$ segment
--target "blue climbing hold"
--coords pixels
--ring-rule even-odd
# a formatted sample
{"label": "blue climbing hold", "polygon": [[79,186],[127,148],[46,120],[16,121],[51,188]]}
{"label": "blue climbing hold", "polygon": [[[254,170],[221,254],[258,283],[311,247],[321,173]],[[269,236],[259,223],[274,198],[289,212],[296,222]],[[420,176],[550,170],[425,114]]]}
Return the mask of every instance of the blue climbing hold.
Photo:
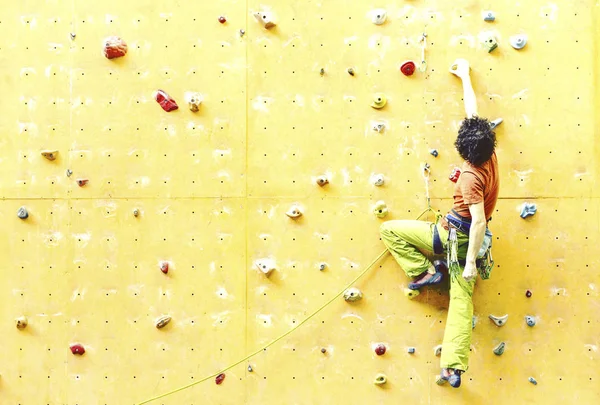
{"label": "blue climbing hold", "polygon": [[537,207],[535,203],[529,203],[525,202],[522,206],[520,214],[521,218],[526,218],[530,216],[533,216],[537,211]]}
{"label": "blue climbing hold", "polygon": [[437,158],[439,154],[437,150],[435,149],[431,149],[430,152],[431,155]]}
{"label": "blue climbing hold", "polygon": [[536,321],[534,317],[532,316],[526,316],[525,319],[528,326],[532,327],[536,325]]}
{"label": "blue climbing hold", "polygon": [[532,385],[537,385],[537,380],[535,378],[531,377],[528,378],[528,379],[530,383],[534,384]]}
{"label": "blue climbing hold", "polygon": [[415,352],[415,348],[413,347],[409,347],[408,349],[408,353],[410,354],[414,354]]}

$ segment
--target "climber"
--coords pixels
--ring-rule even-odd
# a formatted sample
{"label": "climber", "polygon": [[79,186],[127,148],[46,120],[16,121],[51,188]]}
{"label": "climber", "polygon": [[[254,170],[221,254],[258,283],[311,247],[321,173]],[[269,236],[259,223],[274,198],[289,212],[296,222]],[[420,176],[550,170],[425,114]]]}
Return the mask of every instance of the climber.
{"label": "climber", "polygon": [[[498,164],[495,152],[496,137],[489,121],[477,116],[477,102],[471,81],[469,63],[463,59],[457,59],[449,71],[462,80],[466,117],[459,128],[457,138],[454,144],[459,154],[464,160],[460,176],[454,190],[452,210],[445,217],[437,216],[436,223],[411,220],[395,220],[382,223],[380,231],[382,240],[395,259],[407,275],[416,279],[408,285],[410,290],[417,290],[423,286],[441,283],[443,276],[441,270],[449,268],[450,288],[450,300],[441,356],[441,374],[438,380],[439,385],[448,380],[453,387],[458,388],[461,382],[461,374],[467,371],[471,340],[473,307],[472,295],[478,270],[476,260],[487,231],[492,238],[487,226],[496,204],[499,188]],[[437,260],[431,263],[420,250],[432,251],[436,254],[447,253],[452,243],[457,243],[458,263],[448,266],[447,261]]]}

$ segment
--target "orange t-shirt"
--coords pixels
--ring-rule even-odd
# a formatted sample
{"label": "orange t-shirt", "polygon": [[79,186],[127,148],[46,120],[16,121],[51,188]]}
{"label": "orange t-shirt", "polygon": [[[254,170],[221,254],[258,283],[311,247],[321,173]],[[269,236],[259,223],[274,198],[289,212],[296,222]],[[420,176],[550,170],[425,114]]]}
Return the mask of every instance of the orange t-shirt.
{"label": "orange t-shirt", "polygon": [[461,169],[461,174],[456,184],[454,192],[454,201],[453,210],[464,218],[471,218],[469,204],[476,204],[483,201],[486,218],[489,221],[495,208],[499,191],[499,185],[498,164],[495,151],[489,160],[479,167],[474,166],[465,161]]}

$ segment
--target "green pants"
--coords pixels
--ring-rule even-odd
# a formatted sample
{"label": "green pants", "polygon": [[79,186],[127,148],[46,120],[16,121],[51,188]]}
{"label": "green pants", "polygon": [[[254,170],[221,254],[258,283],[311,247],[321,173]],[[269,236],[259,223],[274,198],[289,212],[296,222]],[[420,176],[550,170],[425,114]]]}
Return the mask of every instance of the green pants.
{"label": "green pants", "polygon": [[[440,362],[442,368],[452,368],[467,371],[471,340],[473,308],[472,297],[475,281],[466,282],[462,275],[463,268],[459,266],[450,266],[449,272],[450,282],[450,300]],[[393,220],[381,224],[380,233],[383,241],[394,258],[409,277],[415,277],[428,270],[432,263],[427,258],[419,249],[433,252],[433,228],[437,227],[444,250],[444,255],[447,251],[448,240],[448,232],[438,223],[413,220]],[[458,259],[465,259],[468,248],[468,236],[458,231]]]}

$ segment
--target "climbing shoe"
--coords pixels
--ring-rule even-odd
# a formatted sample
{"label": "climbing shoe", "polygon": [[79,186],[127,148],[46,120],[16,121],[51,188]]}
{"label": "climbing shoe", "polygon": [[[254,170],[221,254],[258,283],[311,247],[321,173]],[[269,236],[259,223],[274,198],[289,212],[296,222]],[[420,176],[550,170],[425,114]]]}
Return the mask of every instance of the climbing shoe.
{"label": "climbing shoe", "polygon": [[450,384],[453,388],[459,388],[461,384],[461,377],[462,371],[460,370],[456,370],[455,369],[454,374],[451,375],[448,380]]}
{"label": "climbing shoe", "polygon": [[436,273],[432,275],[433,276],[429,278],[424,280],[425,276],[419,280],[418,281],[409,283],[408,288],[412,290],[417,290],[422,287],[427,285],[431,285],[438,284],[442,281],[443,277],[442,273],[438,271],[436,271]]}

